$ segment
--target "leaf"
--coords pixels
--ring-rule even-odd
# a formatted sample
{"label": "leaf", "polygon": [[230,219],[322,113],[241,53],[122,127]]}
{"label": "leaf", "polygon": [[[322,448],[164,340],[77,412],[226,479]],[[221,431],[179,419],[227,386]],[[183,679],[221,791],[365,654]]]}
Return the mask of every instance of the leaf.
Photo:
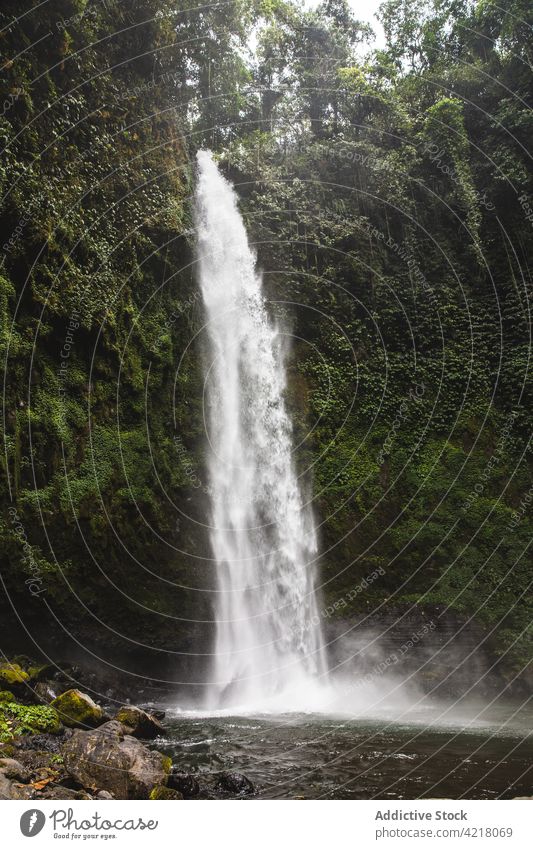
{"label": "leaf", "polygon": [[30,786],[37,790],[42,790],[43,788],[54,780],[54,777],[50,777],[31,783]]}

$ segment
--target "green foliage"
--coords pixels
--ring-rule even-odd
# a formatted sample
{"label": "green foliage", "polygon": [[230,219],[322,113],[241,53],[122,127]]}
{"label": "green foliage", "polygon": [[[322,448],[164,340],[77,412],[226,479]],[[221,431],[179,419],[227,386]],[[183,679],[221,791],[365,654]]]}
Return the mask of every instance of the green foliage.
{"label": "green foliage", "polygon": [[[531,531],[531,518],[523,509],[514,527],[510,516],[529,490],[527,445],[530,436],[524,387],[529,378],[527,300],[522,274],[531,257],[530,225],[516,196],[532,197],[526,138],[530,98],[531,73],[525,69],[524,46],[505,14],[490,2],[471,8],[461,2],[407,4],[392,0],[381,7],[389,47],[361,60],[349,42],[336,39],[339,23],[318,12],[310,35],[305,14],[298,24],[285,19],[276,32],[269,30],[263,47],[269,67],[269,132],[238,132],[226,152],[228,170],[242,188],[241,205],[264,267],[272,298],[298,303],[293,332],[309,344],[298,344],[290,386],[299,438],[305,438],[305,462],[312,464],[324,554],[322,568],[326,601],[332,603],[379,564],[386,573],[372,588],[372,598],[399,604],[418,600],[455,609],[493,629],[492,646],[505,657],[509,675],[531,657],[527,628],[532,612],[524,554]],[[366,608],[367,596],[356,596],[350,612]],[[414,386],[424,387],[422,397],[413,399]]]}
{"label": "green foliage", "polygon": [[[18,55],[21,41],[36,45],[2,70],[3,93],[17,92],[0,120],[0,142],[7,145],[0,170],[3,192],[0,212],[5,239],[0,280],[0,349],[6,361],[5,420],[0,528],[3,580],[20,610],[35,603],[30,581],[36,577],[45,597],[62,608],[61,619],[76,629],[90,602],[103,618],[122,616],[124,628],[138,629],[140,614],[115,598],[95,562],[115,571],[114,583],[121,584],[125,553],[115,534],[154,574],[164,572],[169,581],[188,565],[171,559],[176,535],[175,509],[167,493],[180,502],[190,497],[191,485],[175,463],[174,424],[171,419],[174,368],[199,316],[188,268],[192,252],[184,232],[191,228],[190,193],[191,170],[180,117],[173,111],[183,94],[177,82],[187,58],[177,46],[185,16],[166,0],[144,0],[133,7],[113,2],[89,5],[65,0],[19,18],[15,2],[4,3],[0,14],[5,56]],[[175,398],[177,432],[185,435],[186,450],[197,464],[201,419],[191,421],[188,394],[198,379],[199,365],[193,346],[179,374],[184,396]],[[155,608],[171,610],[176,601],[170,592],[162,602],[142,571],[128,571],[128,584],[132,598],[151,598]],[[148,541],[151,526],[157,527],[158,542]],[[197,64],[203,47],[195,42]],[[145,404],[147,384],[150,390],[148,412]],[[150,438],[158,470],[147,444]],[[183,571],[178,584],[189,582]]]}
{"label": "green foliage", "polygon": [[[417,600],[451,607],[494,628],[493,649],[506,656],[509,674],[531,656],[526,629],[532,613],[523,554],[531,533],[531,514],[521,506],[529,489],[529,314],[523,269],[531,266],[531,228],[523,201],[533,197],[527,149],[531,139],[531,11],[524,0],[501,6],[496,2],[386,0],[380,9],[388,46],[360,56],[369,34],[344,0],[327,0],[310,12],[283,0],[246,0],[202,8],[169,0],[97,4],[63,0],[10,26],[18,5],[8,0],[0,12],[6,56],[18,55],[21,41],[34,45],[1,71],[7,107],[0,121],[2,222],[7,237],[0,277],[0,348],[7,365],[3,505],[16,505],[18,521],[0,517],[5,584],[21,610],[29,602],[22,577],[40,574],[64,621],[98,632],[100,616],[134,639],[167,645],[167,616],[203,618],[199,597],[183,588],[210,581],[195,561],[206,550],[203,391],[199,348],[191,343],[203,317],[191,268],[193,148],[210,145],[241,193],[241,207],[259,255],[269,294],[298,339],[290,365],[288,401],[294,420],[301,466],[312,469],[322,536],[325,601],[333,601],[379,565],[386,573],[371,588],[372,600],[402,604]],[[189,652],[192,628],[182,620],[178,636]],[[145,607],[163,614],[158,628],[143,618]],[[257,40],[257,57],[246,52],[252,26]],[[364,609],[369,598],[359,594],[349,613]]]}
{"label": "green foliage", "polygon": [[28,734],[43,733],[56,734],[60,732],[61,726],[57,712],[50,706],[30,706],[5,701],[0,704],[0,742],[7,742],[14,737]]}

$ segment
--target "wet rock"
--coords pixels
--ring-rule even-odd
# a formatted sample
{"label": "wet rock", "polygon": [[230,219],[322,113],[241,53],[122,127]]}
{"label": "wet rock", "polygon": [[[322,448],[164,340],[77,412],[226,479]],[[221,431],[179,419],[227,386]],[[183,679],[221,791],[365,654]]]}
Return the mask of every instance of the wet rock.
{"label": "wet rock", "polygon": [[30,677],[26,671],[17,663],[12,663],[5,661],[0,664],[0,690],[17,693],[22,696],[26,689],[26,683]]}
{"label": "wet rock", "polygon": [[164,734],[164,729],[160,722],[152,715],[137,707],[136,706],[122,706],[114,718],[127,728],[127,733],[142,739],[153,739],[158,736]]}
{"label": "wet rock", "polygon": [[28,780],[29,776],[29,772],[21,763],[14,759],[10,758],[2,758],[0,761],[0,798],[5,799],[28,798],[20,794],[17,784]]}
{"label": "wet rock", "polygon": [[250,795],[255,792],[253,785],[249,779],[243,774],[236,772],[220,772],[215,777],[215,789],[220,790],[227,793],[239,795]]}
{"label": "wet rock", "polygon": [[156,719],[160,721],[164,719],[166,715],[166,711],[161,709],[156,708],[153,704],[143,704],[139,706],[139,707],[151,716]]}
{"label": "wet rock", "polygon": [[4,800],[8,800],[13,798],[13,782],[9,779],[0,771],[0,799]]}
{"label": "wet rock", "polygon": [[7,779],[24,782],[28,781],[30,776],[29,770],[18,761],[12,758],[2,758],[0,761],[0,771]]}
{"label": "wet rock", "polygon": [[150,800],[180,800],[184,798],[182,794],[178,791],[170,788],[166,786],[157,786],[151,791],[150,796]]}
{"label": "wet rock", "polygon": [[192,799],[197,797],[200,792],[200,787],[198,782],[194,776],[190,774],[178,772],[173,768],[170,772],[167,783],[169,787],[181,793],[184,799]]}
{"label": "wet rock", "polygon": [[66,800],[89,800],[95,798],[83,790],[69,788],[59,784],[49,784],[44,791],[31,798]]}
{"label": "wet rock", "polygon": [[105,718],[102,708],[95,703],[88,695],[76,689],[69,689],[51,702],[51,706],[56,709],[63,723],[68,726],[75,727],[97,726],[103,722]]}
{"label": "wet rock", "polygon": [[100,790],[96,795],[96,798],[100,800],[112,800],[114,799],[113,795],[109,792],[104,790]]}
{"label": "wet rock", "polygon": [[44,681],[48,678],[53,675],[55,668],[49,664],[31,664],[25,667],[25,669],[28,675],[31,684]]}
{"label": "wet rock", "polygon": [[49,704],[57,698],[59,694],[59,690],[53,681],[45,681],[43,682],[37,682],[33,689],[34,695],[37,701]]}
{"label": "wet rock", "polygon": [[62,735],[42,734],[35,734],[30,737],[23,737],[16,741],[17,749],[25,750],[27,749],[54,754],[59,754],[61,750],[61,746],[65,739],[71,732]]}
{"label": "wet rock", "polygon": [[76,781],[88,790],[106,790],[119,799],[132,799],[149,798],[151,792],[155,786],[166,784],[171,765],[171,761],[159,752],[151,751],[133,737],[125,734],[122,724],[117,721],[110,721],[92,731],[75,731],[62,747],[65,769]]}

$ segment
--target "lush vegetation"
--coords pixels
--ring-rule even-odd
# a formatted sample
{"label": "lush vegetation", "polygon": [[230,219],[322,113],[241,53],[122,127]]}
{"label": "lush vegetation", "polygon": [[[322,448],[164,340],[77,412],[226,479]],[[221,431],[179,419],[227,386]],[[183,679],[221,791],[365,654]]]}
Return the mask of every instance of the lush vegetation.
{"label": "lush vegetation", "polygon": [[[531,9],[524,1],[386,0],[381,10],[388,46],[372,51],[368,27],[358,24],[345,0],[324,0],[314,12],[277,0],[244,0],[195,11],[195,4],[150,0],[133,4],[57,0],[19,19],[21,3],[7,1],[0,12],[3,53],[14,58],[3,68],[4,104],[0,122],[3,255],[1,268],[2,354],[6,358],[5,489],[1,534],[4,581],[19,610],[41,617],[43,606],[86,641],[99,639],[101,619],[128,639],[205,651],[209,630],[187,620],[209,618],[206,594],[186,588],[211,586],[201,559],[206,551],[202,383],[196,334],[202,319],[193,276],[190,190],[195,148],[210,145],[237,186],[274,310],[295,336],[289,386],[303,473],[312,478],[321,533],[324,604],[348,598],[338,611],[345,617],[379,606],[429,606],[475,617],[486,629],[510,679],[531,656],[530,536],[529,299],[533,210],[529,140],[531,136]],[[384,573],[361,594],[351,590],[379,566]],[[257,49],[247,50],[251,29]]]}

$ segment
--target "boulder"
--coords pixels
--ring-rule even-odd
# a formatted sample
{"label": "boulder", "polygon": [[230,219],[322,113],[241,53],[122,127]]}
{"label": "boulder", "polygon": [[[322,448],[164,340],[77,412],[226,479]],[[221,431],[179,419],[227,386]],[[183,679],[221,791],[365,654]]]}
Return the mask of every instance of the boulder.
{"label": "boulder", "polygon": [[0,703],[7,702],[15,702],[17,701],[14,695],[9,691],[4,690],[0,690]]}
{"label": "boulder", "polygon": [[15,780],[24,782],[29,780],[30,776],[29,770],[18,761],[12,758],[2,758],[0,761],[0,772],[7,778],[11,780]]}
{"label": "boulder", "polygon": [[138,707],[132,706],[122,706],[116,714],[115,719],[125,726],[128,734],[143,739],[153,739],[158,736],[164,734],[164,729],[160,722],[151,715]]}
{"label": "boulder", "polygon": [[41,682],[52,676],[55,671],[55,667],[50,664],[35,664],[25,667],[29,680],[32,684],[37,682]]}
{"label": "boulder", "polygon": [[239,795],[250,795],[255,792],[252,784],[246,776],[237,772],[221,772],[216,775],[215,788],[224,792]]}
{"label": "boulder", "polygon": [[197,797],[200,792],[200,787],[198,782],[193,775],[179,772],[172,768],[168,777],[167,783],[169,788],[176,790],[181,793],[184,799],[192,799]]}
{"label": "boulder", "polygon": [[[39,752],[60,755],[63,738],[56,734],[44,733],[35,734],[30,737],[23,737],[16,740],[16,746],[18,750],[28,750],[31,752]],[[72,733],[70,730],[64,730],[64,734],[68,735]]]}
{"label": "boulder", "polygon": [[73,779],[88,790],[104,790],[112,793],[114,797],[121,799],[136,799],[149,798],[151,792],[157,785],[166,785],[172,761],[159,752],[151,751],[133,737],[124,733],[124,728],[119,721],[109,721],[94,730],[88,731],[75,730],[62,746],[62,751],[65,769]]}
{"label": "boulder", "polygon": [[15,663],[6,662],[0,663],[0,682],[2,686],[9,687],[23,684],[29,680],[29,676],[19,664]]}
{"label": "boulder", "polygon": [[76,790],[64,786],[60,784],[51,783],[41,792],[32,797],[36,799],[69,800],[89,800],[95,798],[88,793],[82,790]]}
{"label": "boulder", "polygon": [[57,710],[63,723],[68,726],[73,727],[97,726],[105,720],[103,709],[95,703],[88,695],[76,689],[70,689],[60,695],[51,702],[51,706]]}
{"label": "boulder", "polygon": [[54,682],[50,681],[45,681],[36,683],[33,690],[36,700],[41,703],[49,704],[58,697],[58,689]]}
{"label": "boulder", "polygon": [[166,711],[155,707],[153,704],[141,704],[139,707],[151,716],[158,720],[163,720],[166,715]]}
{"label": "boulder", "polygon": [[181,800],[185,797],[178,791],[170,788],[166,786],[158,785],[151,791],[149,799],[154,800]]}
{"label": "boulder", "polygon": [[24,798],[20,793],[17,783],[23,781],[28,780],[28,771],[17,761],[11,758],[2,758],[0,761],[0,799],[9,799]]}
{"label": "boulder", "polygon": [[0,800],[11,800],[13,797],[13,783],[0,769]]}

